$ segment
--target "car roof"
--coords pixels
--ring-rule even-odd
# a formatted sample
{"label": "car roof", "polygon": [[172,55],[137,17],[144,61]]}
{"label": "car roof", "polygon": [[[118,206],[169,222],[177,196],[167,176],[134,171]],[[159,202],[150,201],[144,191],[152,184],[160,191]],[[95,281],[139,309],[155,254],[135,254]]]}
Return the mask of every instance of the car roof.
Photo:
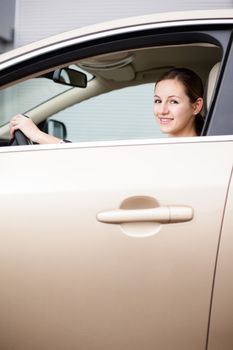
{"label": "car roof", "polygon": [[216,10],[201,10],[189,11],[167,12],[141,16],[124,18],[107,22],[105,22],[87,26],[52,36],[41,40],[9,51],[0,55],[0,70],[18,61],[19,62],[27,57],[32,57],[40,53],[52,51],[57,48],[66,46],[87,40],[94,36],[94,38],[100,37],[107,32],[111,35],[112,34],[129,31],[140,29],[141,26],[145,26],[146,28],[159,26],[159,27],[179,25],[187,21],[191,24],[197,23],[198,21],[212,23],[221,23],[233,21],[233,9],[220,9]]}

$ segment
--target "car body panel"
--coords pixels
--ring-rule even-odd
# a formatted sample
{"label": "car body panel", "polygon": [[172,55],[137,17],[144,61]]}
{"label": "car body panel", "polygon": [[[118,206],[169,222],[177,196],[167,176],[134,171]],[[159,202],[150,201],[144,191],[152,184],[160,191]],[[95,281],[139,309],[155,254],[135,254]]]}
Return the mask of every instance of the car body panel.
{"label": "car body panel", "polygon": [[[232,149],[232,140],[203,139],[173,139],[157,142],[131,143],[103,143],[98,146],[73,144],[62,146],[24,146],[17,148],[7,148],[0,154],[2,167],[0,196],[4,206],[1,210],[1,224],[4,228],[0,235],[0,270],[2,281],[0,296],[1,317],[3,321],[0,337],[4,349],[28,350],[76,348],[89,349],[175,349],[205,349],[216,258],[219,238],[232,165],[232,160],[224,155]],[[102,223],[96,219],[99,212],[121,208],[127,209],[168,206],[187,206],[192,208],[194,215],[192,221],[159,225],[151,222],[126,223],[118,225]]]}
{"label": "car body panel", "polygon": [[208,350],[216,350],[220,349],[225,350],[229,350],[233,348],[233,334],[231,330],[228,326],[233,324],[233,307],[232,303],[233,287],[233,282],[232,278],[233,272],[232,258],[233,254],[233,225],[232,221],[233,213],[233,184],[232,180],[230,186],[222,230],[218,256],[213,296],[213,303],[211,315],[209,344]]}

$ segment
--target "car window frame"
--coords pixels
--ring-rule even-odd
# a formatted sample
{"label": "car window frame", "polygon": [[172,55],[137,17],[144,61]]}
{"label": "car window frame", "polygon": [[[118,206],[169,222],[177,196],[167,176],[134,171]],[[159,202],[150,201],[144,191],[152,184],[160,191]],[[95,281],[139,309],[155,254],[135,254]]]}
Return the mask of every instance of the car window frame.
{"label": "car window frame", "polygon": [[204,127],[206,130],[205,134],[210,136],[213,135],[233,135],[233,119],[232,115],[233,107],[232,89],[233,73],[233,49],[232,36],[229,45],[227,52],[225,56],[221,63],[217,81],[210,108],[209,113],[212,117],[207,118],[208,125]]}
{"label": "car window frame", "polygon": [[[218,25],[202,24],[201,26],[185,24],[186,26],[176,26],[171,34],[172,25],[167,28],[160,28],[134,31],[130,33],[112,35],[98,38],[89,42],[73,45],[67,45],[62,48],[30,58],[22,63],[17,64],[13,67],[7,68],[0,73],[0,81],[3,86],[29,76],[35,75],[41,73],[50,68],[65,64],[72,64],[72,62],[88,57],[125,50],[150,47],[151,46],[179,44],[187,44],[195,42],[199,42],[208,43],[220,46],[222,49],[222,62],[226,61],[229,43],[231,38],[231,26],[226,25],[226,29],[219,28]],[[202,135],[216,135],[216,127],[213,126],[217,119],[214,115],[219,114],[212,106],[207,113],[205,126]],[[215,98],[217,103],[218,88],[216,89]]]}

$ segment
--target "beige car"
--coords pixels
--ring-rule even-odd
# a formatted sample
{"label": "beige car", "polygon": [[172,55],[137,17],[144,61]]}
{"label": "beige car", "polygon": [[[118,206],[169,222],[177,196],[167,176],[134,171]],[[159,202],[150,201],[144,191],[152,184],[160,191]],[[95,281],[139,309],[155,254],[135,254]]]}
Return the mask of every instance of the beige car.
{"label": "beige car", "polygon": [[[233,10],[219,10],[160,14],[128,19],[87,27],[22,47],[0,56],[1,111],[0,116],[0,197],[1,201],[0,266],[1,285],[0,292],[0,350],[233,350],[233,189],[232,174],[233,152],[233,55],[232,46]],[[167,138],[161,133],[154,119],[152,110],[154,85],[159,75],[174,66],[191,68],[199,74],[205,84],[205,123],[201,137]],[[9,145],[9,120],[15,113],[24,113],[48,133],[73,141],[66,144],[40,145],[30,143],[23,135],[16,135],[13,145]]]}

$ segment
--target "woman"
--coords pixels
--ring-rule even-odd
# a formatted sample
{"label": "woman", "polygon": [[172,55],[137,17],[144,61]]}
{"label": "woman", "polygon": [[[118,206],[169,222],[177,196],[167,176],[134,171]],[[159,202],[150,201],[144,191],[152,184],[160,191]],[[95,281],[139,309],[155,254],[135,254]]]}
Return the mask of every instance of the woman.
{"label": "woman", "polygon": [[159,124],[161,131],[169,136],[175,137],[194,136],[199,136],[201,133],[204,121],[202,116],[200,113],[203,107],[203,95],[204,91],[202,82],[199,76],[191,70],[184,68],[175,68],[165,73],[157,82],[155,86],[154,99],[154,114]]}

